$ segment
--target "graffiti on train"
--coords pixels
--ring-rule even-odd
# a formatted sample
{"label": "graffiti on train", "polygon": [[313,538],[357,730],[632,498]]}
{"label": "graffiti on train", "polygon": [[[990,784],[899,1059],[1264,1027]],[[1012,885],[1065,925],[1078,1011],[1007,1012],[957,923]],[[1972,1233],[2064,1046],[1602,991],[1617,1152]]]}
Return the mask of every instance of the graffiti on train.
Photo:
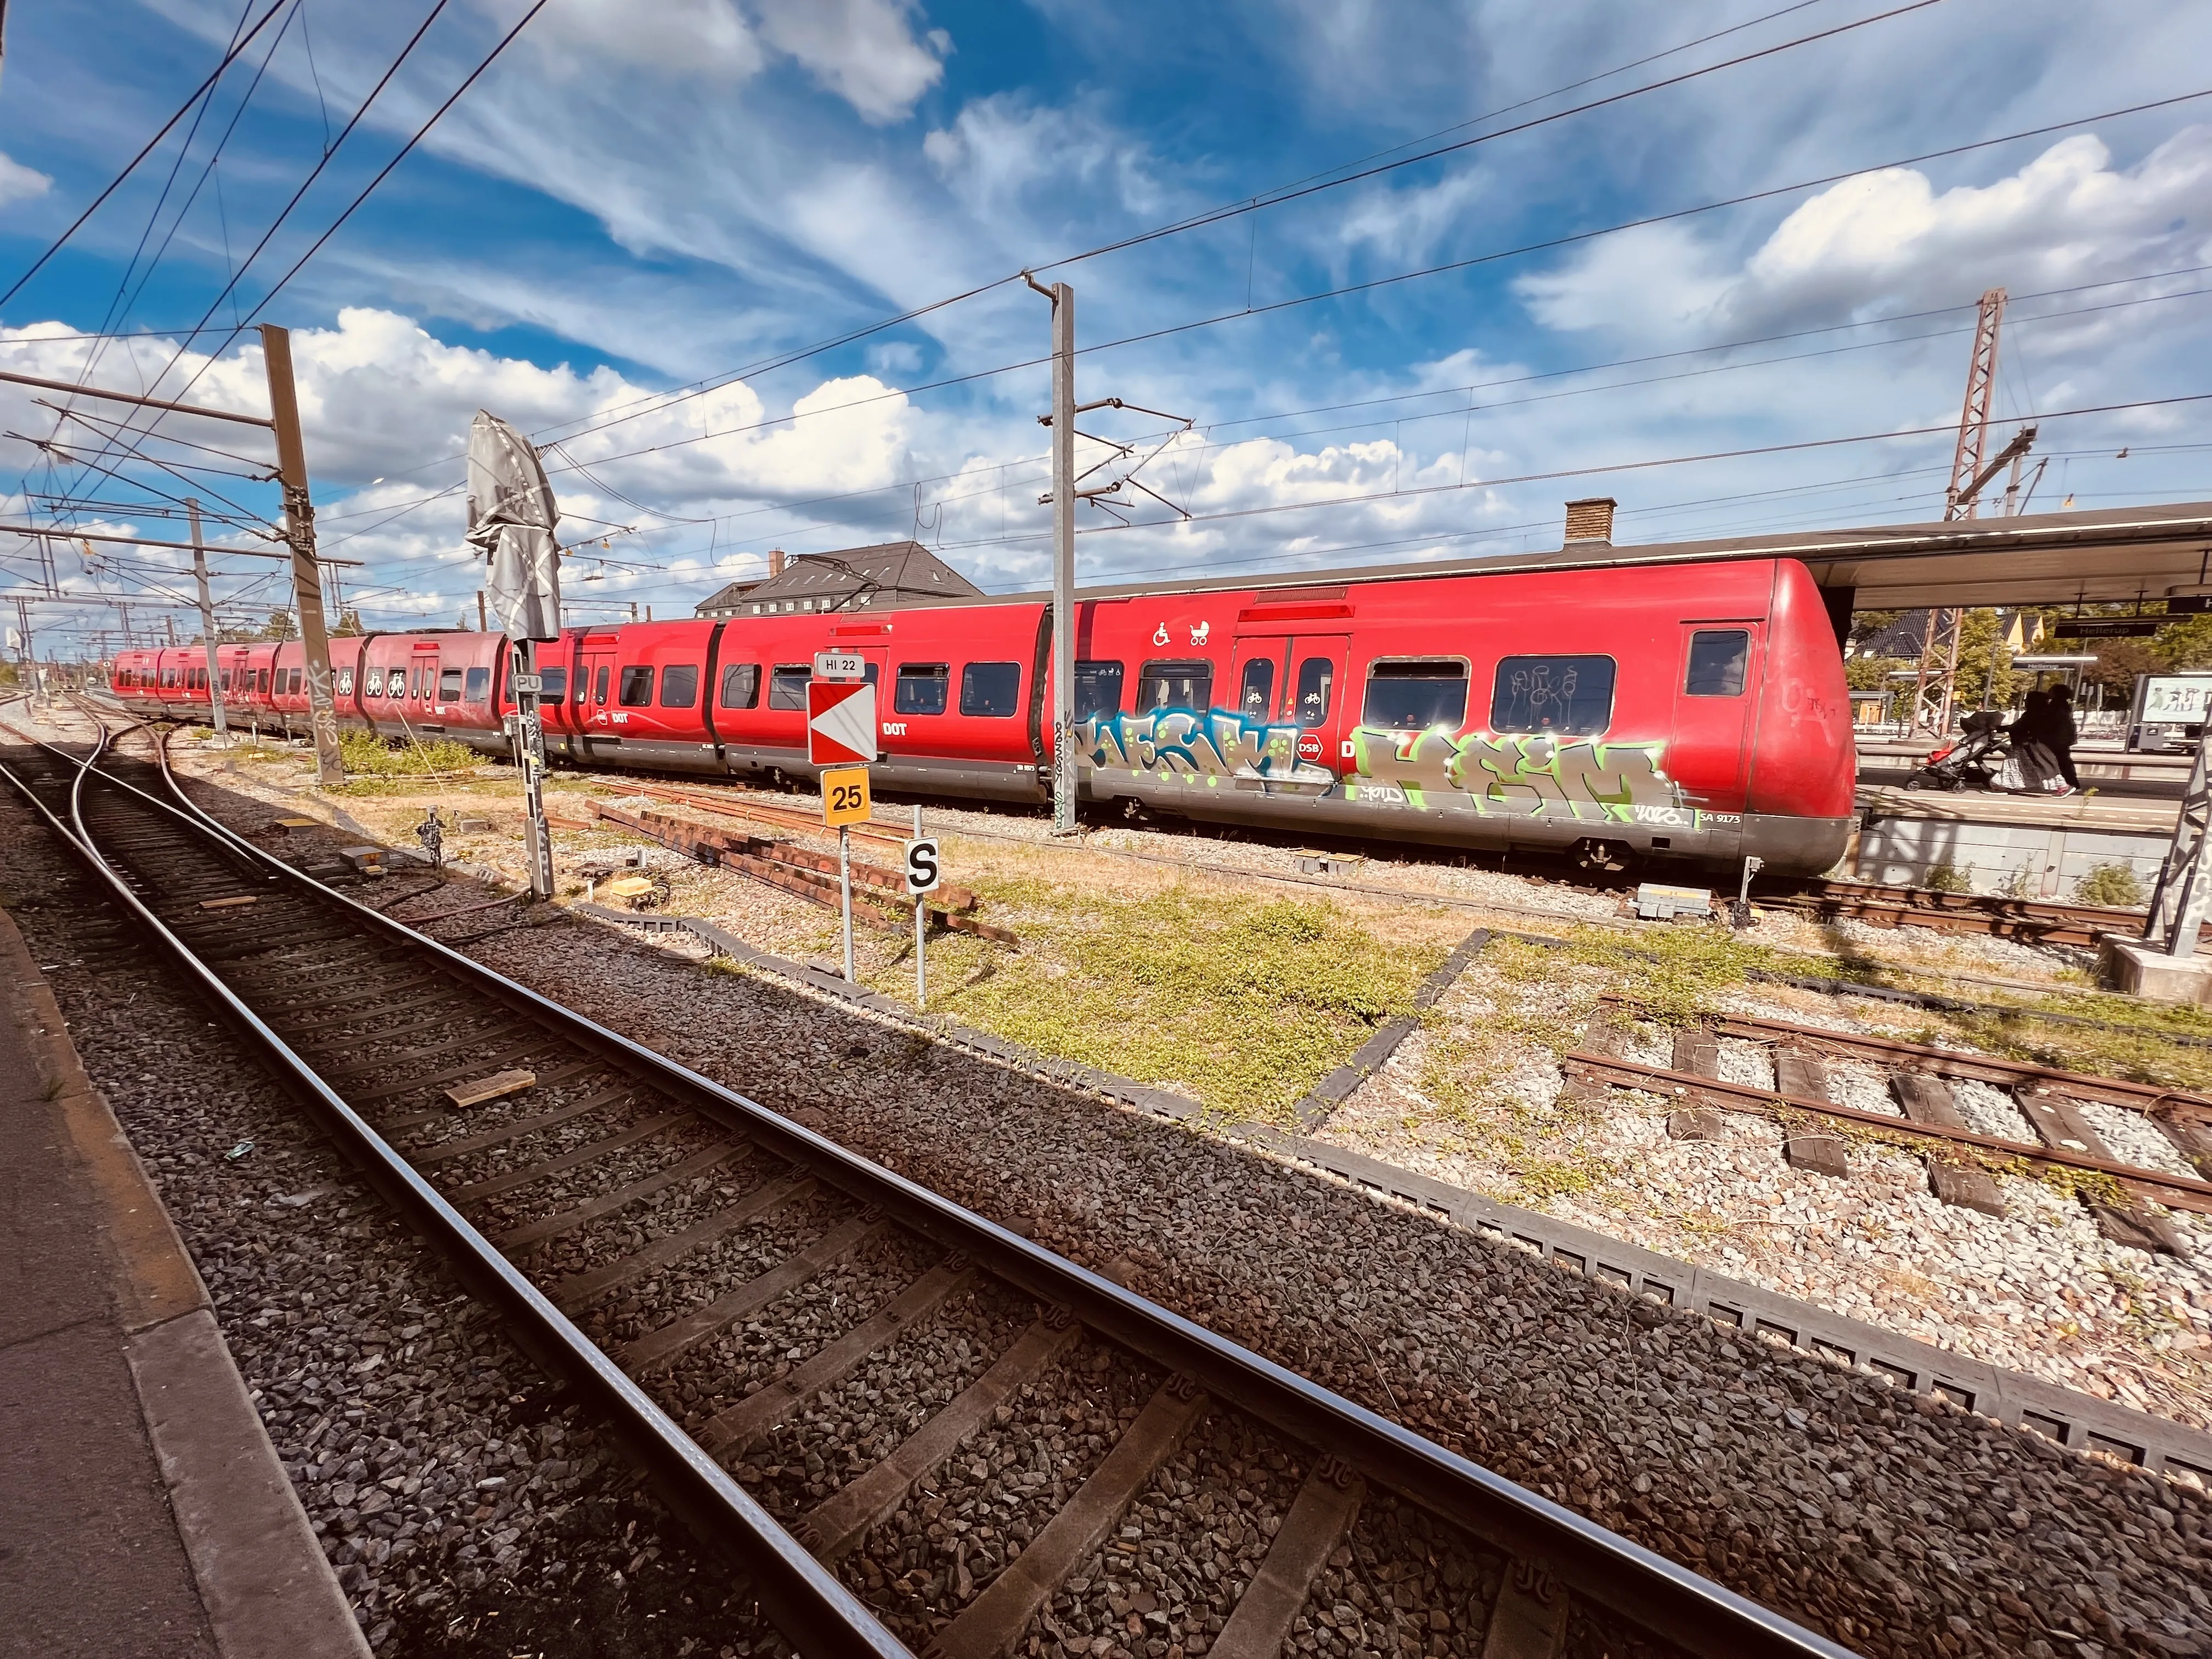
{"label": "graffiti on train", "polygon": [[1439,727],[1412,733],[1360,728],[1352,735],[1351,769],[1344,777],[1311,758],[1299,755],[1301,729],[1294,723],[1268,724],[1218,709],[1160,709],[1142,714],[1094,716],[1076,726],[1080,763],[1091,768],[1154,774],[1163,781],[1201,784],[1225,779],[1287,787],[1291,793],[1322,792],[1342,783],[1346,798],[1364,803],[1473,811],[1486,815],[1687,824],[1692,817],[1680,787],[1664,773],[1662,744],[1560,741],[1548,735],[1457,737]]}
{"label": "graffiti on train", "polygon": [[1170,778],[1234,778],[1321,787],[1334,786],[1334,772],[1299,757],[1300,729],[1295,723],[1271,724],[1216,708],[1200,714],[1194,710],[1170,708],[1135,714],[1093,717],[1076,727],[1080,762],[1094,768],[1158,773]]}
{"label": "graffiti on train", "polygon": [[1494,737],[1476,732],[1458,738],[1439,727],[1412,733],[1360,728],[1353,736],[1355,771],[1369,782],[1353,785],[1362,800],[1376,787],[1401,791],[1407,804],[1417,807],[1468,802],[1483,814],[1673,823],[1690,821],[1683,792],[1662,770],[1663,745],[1656,743],[1600,743],[1587,739],[1564,743],[1546,734]]}

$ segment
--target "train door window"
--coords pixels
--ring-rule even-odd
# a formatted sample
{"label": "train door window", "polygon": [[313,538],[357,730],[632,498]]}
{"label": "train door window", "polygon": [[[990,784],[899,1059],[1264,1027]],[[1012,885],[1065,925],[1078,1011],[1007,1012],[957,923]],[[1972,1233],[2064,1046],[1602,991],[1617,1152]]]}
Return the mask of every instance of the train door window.
{"label": "train door window", "polygon": [[1684,692],[1692,696],[1737,696],[1744,691],[1749,648],[1749,632],[1744,629],[1699,629],[1691,635]]}
{"label": "train door window", "polygon": [[579,665],[574,688],[574,702],[580,708],[584,706],[587,701],[592,677],[590,667],[586,665]]}
{"label": "train door window", "polygon": [[258,695],[266,696],[270,694],[270,671],[265,668],[253,671],[253,689]]}
{"label": "train door window", "polygon": [[1246,719],[1265,721],[1273,713],[1277,664],[1272,657],[1253,657],[1245,663],[1241,682],[1239,711]]}
{"label": "train door window", "polygon": [[1333,698],[1333,684],[1335,669],[1334,659],[1323,657],[1307,657],[1299,662],[1296,674],[1293,714],[1299,726],[1311,729],[1327,723]]}
{"label": "train door window", "polygon": [[603,664],[597,667],[593,685],[592,698],[594,706],[604,707],[608,700],[611,675],[611,666]]}
{"label": "train door window", "polygon": [[1078,720],[1115,717],[1120,714],[1124,665],[1119,660],[1079,660],[1074,666],[1074,718]]}
{"label": "train door window", "polygon": [[1021,666],[1016,662],[970,663],[963,668],[959,712],[963,715],[998,718],[1009,717],[1019,712]]}
{"label": "train door window", "polygon": [[895,681],[893,711],[903,714],[943,714],[946,710],[949,690],[949,664],[900,664]]}
{"label": "train door window", "polygon": [[719,702],[721,708],[732,709],[750,709],[757,706],[760,673],[759,665],[748,663],[726,665],[722,671]]}
{"label": "train door window", "polygon": [[541,687],[539,694],[541,701],[558,704],[565,696],[567,687],[567,671],[565,667],[551,667],[540,670]]}
{"label": "train door window", "polygon": [[491,672],[489,667],[470,667],[465,672],[464,701],[470,703],[483,703],[489,702]]}
{"label": "train door window", "polygon": [[771,709],[803,710],[808,706],[806,687],[811,677],[811,665],[778,665],[772,671],[769,704]]}
{"label": "train door window", "polygon": [[662,671],[659,706],[672,708],[688,708],[697,705],[699,668],[697,665],[672,665]]}
{"label": "train door window", "polygon": [[335,689],[336,696],[345,696],[352,694],[355,680],[355,672],[350,669],[343,669],[337,673]]}
{"label": "train door window", "polygon": [[1135,702],[1135,713],[1142,714],[1172,707],[1201,711],[1211,707],[1213,665],[1209,659],[1146,662],[1140,670]]}
{"label": "train door window", "polygon": [[461,700],[464,681],[464,671],[459,667],[442,671],[438,685],[438,700],[442,703],[458,702]]}
{"label": "train door window", "polygon": [[1496,671],[1491,718],[1492,729],[1498,733],[1542,733],[1564,736],[1591,735],[1602,732],[1609,724],[1615,679],[1614,659],[1602,655],[1513,656],[1501,659]]}
{"label": "train door window", "polygon": [[1362,719],[1364,726],[1380,730],[1421,731],[1437,727],[1456,729],[1464,722],[1468,697],[1469,669],[1464,661],[1454,659],[1416,659],[1376,661],[1370,668]]}

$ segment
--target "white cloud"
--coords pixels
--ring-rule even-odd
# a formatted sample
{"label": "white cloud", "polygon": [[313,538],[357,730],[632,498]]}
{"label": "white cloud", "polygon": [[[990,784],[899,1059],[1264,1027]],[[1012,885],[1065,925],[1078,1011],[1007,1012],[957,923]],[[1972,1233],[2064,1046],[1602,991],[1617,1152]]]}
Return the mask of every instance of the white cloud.
{"label": "white cloud", "polygon": [[50,176],[16,161],[0,152],[0,206],[42,196],[50,189],[52,180]]}
{"label": "white cloud", "polygon": [[1486,181],[1480,173],[1469,171],[1453,173],[1432,185],[1395,190],[1376,190],[1364,193],[1349,206],[1334,228],[1336,239],[1347,248],[1364,246],[1387,261],[1401,265],[1422,260],[1455,226],[1463,222],[1470,206],[1483,194]]}
{"label": "white cloud", "polygon": [[643,6],[629,0],[560,0],[537,24],[530,38],[541,59],[556,63],[572,77],[603,75],[611,63],[643,68],[677,76],[742,82],[760,71],[767,56],[753,28],[731,0],[655,0]]}
{"label": "white cloud", "polygon": [[943,76],[941,57],[950,40],[942,30],[932,31],[926,42],[915,40],[909,23],[913,7],[901,0],[754,0],[763,37],[804,65],[822,84],[848,101],[866,120],[878,124],[904,118],[916,100]]}
{"label": "white cloud", "polygon": [[1520,280],[1516,290],[1547,327],[1663,337],[1733,333],[1881,315],[1957,303],[1993,286],[2026,293],[2197,263],[2212,252],[2212,129],[2200,125],[2179,131],[2132,167],[2116,170],[2106,143],[2089,133],[2062,139],[2011,175],[1985,185],[1962,185],[1938,192],[1923,173],[1896,167],[1859,175],[1820,192],[1793,210],[1748,258],[1736,264],[1717,242],[1680,224],[1650,227],[1606,238],[1559,270]]}

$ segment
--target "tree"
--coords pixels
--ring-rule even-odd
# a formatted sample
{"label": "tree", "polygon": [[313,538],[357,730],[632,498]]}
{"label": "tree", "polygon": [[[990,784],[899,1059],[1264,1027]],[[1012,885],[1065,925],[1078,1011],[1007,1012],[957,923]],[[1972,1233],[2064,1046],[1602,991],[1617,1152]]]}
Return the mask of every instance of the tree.
{"label": "tree", "polygon": [[2165,672],[2181,672],[2212,668],[2212,614],[2203,614],[2179,619],[2163,627],[2151,639],[2148,653]]}
{"label": "tree", "polygon": [[1890,690],[1893,684],[1887,678],[1892,672],[1912,666],[1902,659],[1890,657],[1854,656],[1845,659],[1846,681],[1850,689],[1856,690]]}
{"label": "tree", "polygon": [[1905,613],[1901,611],[1855,611],[1851,615],[1846,646],[1854,650],[1896,624]]}
{"label": "tree", "polygon": [[354,608],[346,608],[342,610],[333,632],[336,636],[358,636],[365,632],[359,611]]}
{"label": "tree", "polygon": [[1967,610],[1961,621],[1958,668],[1954,695],[1954,707],[1962,711],[1986,707],[2008,707],[2016,691],[2027,685],[2027,676],[2012,670],[2010,652],[2002,640],[1997,611],[1990,609]]}
{"label": "tree", "polygon": [[297,630],[290,611],[282,608],[272,608],[258,637],[265,641],[288,641],[297,637]]}

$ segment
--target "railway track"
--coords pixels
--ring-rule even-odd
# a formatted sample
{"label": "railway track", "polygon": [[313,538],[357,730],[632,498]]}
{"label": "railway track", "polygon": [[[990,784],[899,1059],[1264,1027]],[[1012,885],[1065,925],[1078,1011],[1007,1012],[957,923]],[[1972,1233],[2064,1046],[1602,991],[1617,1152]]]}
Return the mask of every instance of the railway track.
{"label": "railway track", "polygon": [[2143,912],[2087,905],[1948,892],[1899,885],[1816,878],[1790,883],[1771,892],[1754,889],[1759,903],[1809,913],[1823,920],[1849,917],[1883,927],[1918,927],[1948,932],[1983,933],[2039,945],[2094,947],[2105,935],[2140,939],[2148,922]]}
{"label": "railway track", "polygon": [[[1657,1095],[1675,1103],[1668,1132],[1677,1139],[1720,1139],[1722,1112],[1756,1114],[1779,1121],[1785,1158],[1796,1167],[1847,1179],[1852,1137],[1915,1151],[1927,1159],[1930,1191],[1941,1202],[2004,1214],[1991,1173],[2039,1169],[2071,1180],[2107,1237],[2138,1249],[2188,1255],[2166,1209],[2212,1215],[2212,1101],[2200,1095],[1897,1040],[1761,1018],[1728,1015],[1659,1031],[1672,1050],[1663,1065],[1629,1058],[1638,1009],[1609,1002],[1591,1022],[1577,1049],[1561,1060],[1569,1093],[1588,1098],[1616,1086]],[[1764,1057],[1758,1076],[1724,1076],[1723,1040]],[[2166,1152],[2161,1168],[2148,1161],[2154,1146]]]}
{"label": "railway track", "polygon": [[1844,1650],[578,1016],[291,869],[194,808],[165,764],[119,758],[107,731],[83,757],[42,745],[11,756],[6,778],[399,1211],[506,1319],[523,1346],[622,1437],[675,1511],[741,1572],[782,1637],[804,1653],[994,1659],[1013,1653],[1183,1653],[1270,1659],[1296,1631],[1326,1632],[1321,1649],[1526,1659],[1568,1652],[1838,1655]]}

